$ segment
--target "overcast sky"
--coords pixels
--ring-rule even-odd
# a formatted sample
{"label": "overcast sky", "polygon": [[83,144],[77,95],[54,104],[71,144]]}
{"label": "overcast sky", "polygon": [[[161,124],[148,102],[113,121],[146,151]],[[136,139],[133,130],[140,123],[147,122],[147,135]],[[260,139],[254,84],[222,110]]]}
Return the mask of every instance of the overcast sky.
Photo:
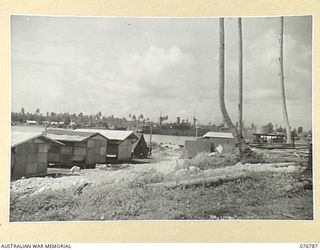
{"label": "overcast sky", "polygon": [[[139,18],[11,16],[12,111],[20,111],[21,107],[30,112],[34,112],[38,108],[43,112],[96,113],[100,111],[105,115],[128,117],[128,113],[145,116],[156,121],[160,111],[169,116],[169,120],[173,121],[178,117],[191,120],[194,114],[202,124],[211,122],[217,124],[222,122],[218,96],[219,74],[218,56],[219,50],[219,23],[217,18]],[[246,124],[256,123],[261,125],[270,122],[283,126],[279,71],[279,49],[280,17],[275,17],[243,18],[244,74],[244,120]],[[285,81],[289,119],[293,128],[300,126],[311,129],[312,111],[312,19],[309,15],[301,17],[285,17],[284,57]],[[237,118],[238,74],[238,34],[236,18],[225,18],[226,46],[226,103],[229,112],[235,123]]]}

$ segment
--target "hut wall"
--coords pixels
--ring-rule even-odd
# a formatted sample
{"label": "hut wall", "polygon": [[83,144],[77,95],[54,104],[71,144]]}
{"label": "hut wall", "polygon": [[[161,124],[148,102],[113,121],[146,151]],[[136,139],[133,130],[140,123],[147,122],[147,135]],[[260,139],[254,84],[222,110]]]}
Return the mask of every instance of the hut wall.
{"label": "hut wall", "polygon": [[119,141],[109,140],[111,141],[108,141],[107,151],[107,155],[118,155]]}
{"label": "hut wall", "polygon": [[72,143],[73,147],[72,146],[73,150],[71,159],[72,165],[77,165],[84,166],[86,163],[86,158],[88,150],[88,146],[87,141],[83,142],[74,142]]}
{"label": "hut wall", "polygon": [[211,141],[205,140],[196,140],[198,141],[190,140],[186,140],[185,143],[185,148],[187,152],[187,156],[189,157],[193,157],[197,155],[198,153],[203,152],[211,152],[215,149],[214,148]]}
{"label": "hut wall", "polygon": [[109,163],[114,163],[118,162],[118,158],[112,156],[117,156],[118,154],[119,145],[119,141],[115,140],[108,140],[107,147],[107,153],[106,162]]}
{"label": "hut wall", "polygon": [[131,139],[127,139],[123,141],[118,145],[118,159],[119,161],[123,161],[131,159],[132,144],[132,140]]}
{"label": "hut wall", "polygon": [[86,160],[86,165],[94,165],[97,163],[104,163],[106,162],[107,146],[107,140],[103,137],[99,135],[96,135],[88,140],[87,143],[87,147],[88,147],[87,151]]}
{"label": "hut wall", "polygon": [[223,148],[223,153],[228,153],[232,152],[234,148],[236,143],[235,139],[227,138],[201,138],[198,140],[207,140],[213,143],[214,145],[214,147],[216,147],[220,144]]}
{"label": "hut wall", "polygon": [[86,162],[87,148],[87,142],[71,142],[61,141],[66,145],[51,145],[51,149],[49,153],[49,162],[52,163],[59,165],[65,166],[69,166],[76,165],[84,166]]}
{"label": "hut wall", "polygon": [[14,179],[24,176],[26,177],[36,175],[43,174],[47,173],[48,159],[49,144],[45,141],[40,139],[35,139],[12,148],[11,155],[11,178]]}

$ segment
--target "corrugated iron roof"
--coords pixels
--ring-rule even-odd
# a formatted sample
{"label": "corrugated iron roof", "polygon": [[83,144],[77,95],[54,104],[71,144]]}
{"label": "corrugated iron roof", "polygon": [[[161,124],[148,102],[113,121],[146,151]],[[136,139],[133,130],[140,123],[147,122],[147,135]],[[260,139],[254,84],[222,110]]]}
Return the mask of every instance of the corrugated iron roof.
{"label": "corrugated iron roof", "polygon": [[15,146],[19,145],[36,138],[41,136],[43,134],[36,132],[11,132],[11,147],[15,147]]}
{"label": "corrugated iron roof", "polygon": [[62,144],[52,139],[45,136],[41,133],[37,132],[22,132],[12,131],[11,134],[11,147],[15,147],[29,141],[37,138],[51,141],[55,143],[57,143]]}
{"label": "corrugated iron roof", "polygon": [[47,132],[46,136],[54,140],[61,141],[80,142],[84,141],[97,134],[99,133],[93,131],[87,132],[75,130],[61,129],[48,129]]}
{"label": "corrugated iron roof", "polygon": [[86,132],[94,132],[99,133],[108,139],[113,140],[117,140],[122,141],[128,138],[129,137],[133,139],[137,139],[137,137],[134,133],[133,131],[114,130],[100,129],[78,129],[75,131]]}
{"label": "corrugated iron roof", "polygon": [[77,142],[81,142],[89,138],[90,137],[84,136],[86,137],[80,136],[74,135],[76,136],[68,135],[61,135],[51,134],[47,134],[48,137],[54,140],[62,141]]}
{"label": "corrugated iron roof", "polygon": [[206,134],[201,137],[206,138],[225,138],[232,139],[235,137],[231,134],[233,133],[221,132],[207,132]]}

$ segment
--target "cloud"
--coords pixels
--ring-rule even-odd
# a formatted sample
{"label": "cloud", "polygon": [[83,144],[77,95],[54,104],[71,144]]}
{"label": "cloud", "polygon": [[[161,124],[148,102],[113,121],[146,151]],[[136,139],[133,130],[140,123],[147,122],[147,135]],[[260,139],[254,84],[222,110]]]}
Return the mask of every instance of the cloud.
{"label": "cloud", "polygon": [[[122,18],[30,17],[28,21],[22,16],[12,17],[12,55],[12,108],[19,111],[22,106],[31,111],[39,107],[43,111],[92,113],[100,110],[106,114],[124,116],[130,113],[142,113],[152,119],[156,119],[161,109],[173,121],[179,113],[185,119],[191,120],[194,112],[201,123],[213,122],[218,123],[222,121],[218,98],[219,72],[218,56],[219,50],[219,32],[218,20],[214,18],[189,19],[185,18],[174,19],[168,18]],[[277,16],[270,18],[243,18],[244,56],[244,105],[246,122],[282,122],[279,69],[279,42],[280,20]],[[311,17],[285,17],[285,83],[289,117],[295,123],[301,122],[303,126],[310,126],[312,83],[312,31]],[[225,18],[226,44],[226,103],[230,114],[236,121],[237,117],[238,82],[238,41],[237,18]]]}
{"label": "cloud", "polygon": [[127,55],[121,58],[120,61],[123,72],[123,82],[134,82],[141,92],[139,97],[148,98],[177,98],[182,92],[186,91],[187,87],[194,78],[193,74],[194,60],[192,55],[182,51],[178,46],[172,46],[166,49],[153,46],[146,50],[146,52],[142,54],[136,53],[132,55]]}

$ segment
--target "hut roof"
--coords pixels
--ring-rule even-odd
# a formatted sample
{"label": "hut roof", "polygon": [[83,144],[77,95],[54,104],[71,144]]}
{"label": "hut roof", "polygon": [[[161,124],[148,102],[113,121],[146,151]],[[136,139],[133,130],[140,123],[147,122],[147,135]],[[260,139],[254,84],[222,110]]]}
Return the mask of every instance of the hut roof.
{"label": "hut roof", "polygon": [[98,129],[78,129],[75,131],[86,132],[94,132],[102,134],[105,137],[110,140],[117,140],[122,141],[128,138],[133,139],[138,139],[138,138],[134,133],[133,131],[114,130]]}
{"label": "hut roof", "polygon": [[11,147],[15,147],[29,141],[37,138],[49,141],[60,144],[62,144],[52,139],[45,136],[41,133],[37,132],[22,132],[12,131],[11,134]]}
{"label": "hut roof", "polygon": [[232,139],[235,137],[231,134],[233,133],[219,132],[207,132],[206,134],[201,137],[206,138],[221,138]]}
{"label": "hut roof", "polygon": [[49,138],[60,141],[79,142],[85,141],[99,133],[93,131],[87,132],[75,130],[61,129],[48,129],[46,134]]}

